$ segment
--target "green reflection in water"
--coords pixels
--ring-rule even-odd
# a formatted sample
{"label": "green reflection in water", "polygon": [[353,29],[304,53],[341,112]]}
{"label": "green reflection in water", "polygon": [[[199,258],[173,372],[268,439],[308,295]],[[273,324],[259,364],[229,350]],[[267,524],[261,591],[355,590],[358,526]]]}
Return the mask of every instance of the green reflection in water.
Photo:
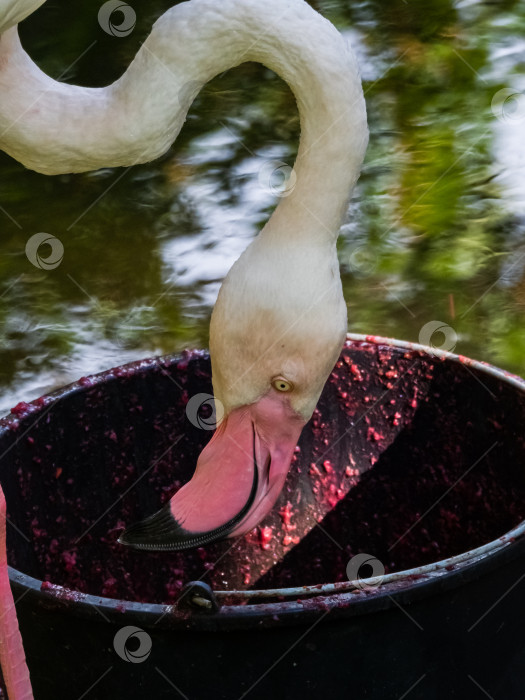
{"label": "green reflection in water", "polygon": [[[0,153],[0,380],[2,409],[84,374],[136,358],[207,343],[209,316],[219,281],[229,265],[266,220],[275,202],[258,181],[257,171],[268,156],[292,164],[300,129],[293,96],[281,80],[261,66],[246,64],[212,81],[199,95],[175,148],[152,164],[72,176],[45,177],[29,171]],[[516,83],[525,68],[525,7],[516,0],[490,4],[433,0],[422,6],[402,0],[357,2],[322,0],[313,4],[356,42],[362,66],[371,135],[366,161],[339,244],[342,272],[351,330],[417,340],[423,324],[436,319],[453,326],[459,337],[457,351],[525,373],[524,203],[508,196],[508,183],[524,181],[523,172],[509,164],[508,151],[519,147],[518,139],[498,145],[499,135],[525,133],[525,122],[496,120],[490,104],[499,89]],[[137,26],[126,39],[107,36],[97,24],[98,2],[68,3],[63,0],[42,7],[20,27],[23,44],[41,67],[54,77],[90,86],[107,85],[125,69],[157,18],[172,2],[135,3]],[[27,238],[39,231],[49,232],[64,242],[64,260],[55,270],[41,271],[28,262],[24,251]]]}

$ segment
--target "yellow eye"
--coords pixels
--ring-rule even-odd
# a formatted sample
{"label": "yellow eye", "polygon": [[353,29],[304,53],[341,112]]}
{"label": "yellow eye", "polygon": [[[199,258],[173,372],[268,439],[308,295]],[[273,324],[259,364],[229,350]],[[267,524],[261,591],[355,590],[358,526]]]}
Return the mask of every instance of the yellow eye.
{"label": "yellow eye", "polygon": [[293,388],[293,384],[287,380],[281,377],[277,377],[272,380],[272,385],[277,391],[284,392],[290,392]]}

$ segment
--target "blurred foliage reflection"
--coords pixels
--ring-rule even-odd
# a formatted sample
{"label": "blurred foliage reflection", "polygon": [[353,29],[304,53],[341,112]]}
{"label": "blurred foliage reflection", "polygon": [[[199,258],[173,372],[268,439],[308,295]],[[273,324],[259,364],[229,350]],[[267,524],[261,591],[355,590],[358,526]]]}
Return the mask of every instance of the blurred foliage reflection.
{"label": "blurred foliage reflection", "polygon": [[[311,3],[350,37],[359,54],[368,108],[371,137],[365,165],[340,237],[340,257],[351,330],[417,340],[422,326],[435,318],[453,326],[459,336],[457,350],[525,374],[525,108],[518,94],[525,89],[525,6],[516,0],[491,2],[428,0],[424,4],[399,0],[321,0]],[[197,98],[179,140],[165,156],[151,164],[71,176],[46,177],[26,170],[4,154],[0,154],[0,410],[81,376],[138,357],[206,344],[209,316],[221,278],[267,218],[276,201],[257,176],[267,158],[293,163],[300,128],[294,100],[287,86],[271,72],[256,64],[245,64],[208,83]],[[89,86],[107,85],[125,70],[156,18],[174,2],[134,2],[138,24],[129,36],[119,39],[103,32],[97,22],[98,2],[58,2],[45,4],[20,27],[23,44],[37,63],[53,77]],[[28,237],[39,231],[49,232],[64,242],[64,260],[55,270],[40,270],[29,263],[24,251]],[[498,92],[510,86],[518,96],[500,104]]]}

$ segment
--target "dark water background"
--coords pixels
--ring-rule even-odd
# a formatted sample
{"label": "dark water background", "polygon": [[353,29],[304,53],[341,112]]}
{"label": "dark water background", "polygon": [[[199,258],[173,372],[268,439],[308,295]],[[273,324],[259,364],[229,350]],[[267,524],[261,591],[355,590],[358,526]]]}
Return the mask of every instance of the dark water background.
{"label": "dark water background", "polygon": [[[338,246],[351,331],[418,340],[423,325],[435,320],[452,327],[453,332],[431,338],[436,345],[457,341],[456,351],[525,373],[525,96],[525,3],[512,0],[494,2],[375,0],[360,2],[322,0],[311,3],[351,38],[360,60],[372,134],[366,160]],[[268,217],[277,200],[259,181],[258,173],[268,158],[292,164],[298,142],[298,118],[292,94],[281,80],[260,65],[246,64],[210,82],[199,95],[178,141],[164,157],[150,164],[78,175],[49,177],[30,172],[4,154],[0,154],[0,411],[89,373],[133,359],[190,347],[207,347],[209,317],[222,277]],[[96,19],[101,2],[53,0],[48,2],[20,26],[22,42],[38,65],[53,77],[88,86],[107,85],[124,71],[157,17],[174,3],[169,0],[131,2],[138,22],[126,38],[105,34]],[[64,261],[52,271],[32,266],[24,253],[27,240],[41,230],[59,238],[64,246]]]}

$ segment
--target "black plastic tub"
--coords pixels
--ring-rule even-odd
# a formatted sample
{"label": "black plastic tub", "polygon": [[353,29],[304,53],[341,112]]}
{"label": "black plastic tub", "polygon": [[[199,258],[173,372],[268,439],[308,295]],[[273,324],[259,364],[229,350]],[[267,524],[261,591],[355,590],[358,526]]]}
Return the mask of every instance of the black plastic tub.
{"label": "black plastic tub", "polygon": [[301,440],[280,502],[261,526],[242,538],[183,553],[147,553],[124,548],[115,541],[124,527],[159,508],[191,475],[198,454],[212,433],[185,411],[192,396],[211,393],[209,357],[202,351],[134,363],[91,377],[29,404],[20,404],[0,424],[1,481],[8,505],[8,546],[12,587],[36,699],[171,698],[372,698],[376,699],[521,698],[525,681],[524,615],[525,611],[525,381],[495,368],[452,354],[387,339],[351,335]]}

